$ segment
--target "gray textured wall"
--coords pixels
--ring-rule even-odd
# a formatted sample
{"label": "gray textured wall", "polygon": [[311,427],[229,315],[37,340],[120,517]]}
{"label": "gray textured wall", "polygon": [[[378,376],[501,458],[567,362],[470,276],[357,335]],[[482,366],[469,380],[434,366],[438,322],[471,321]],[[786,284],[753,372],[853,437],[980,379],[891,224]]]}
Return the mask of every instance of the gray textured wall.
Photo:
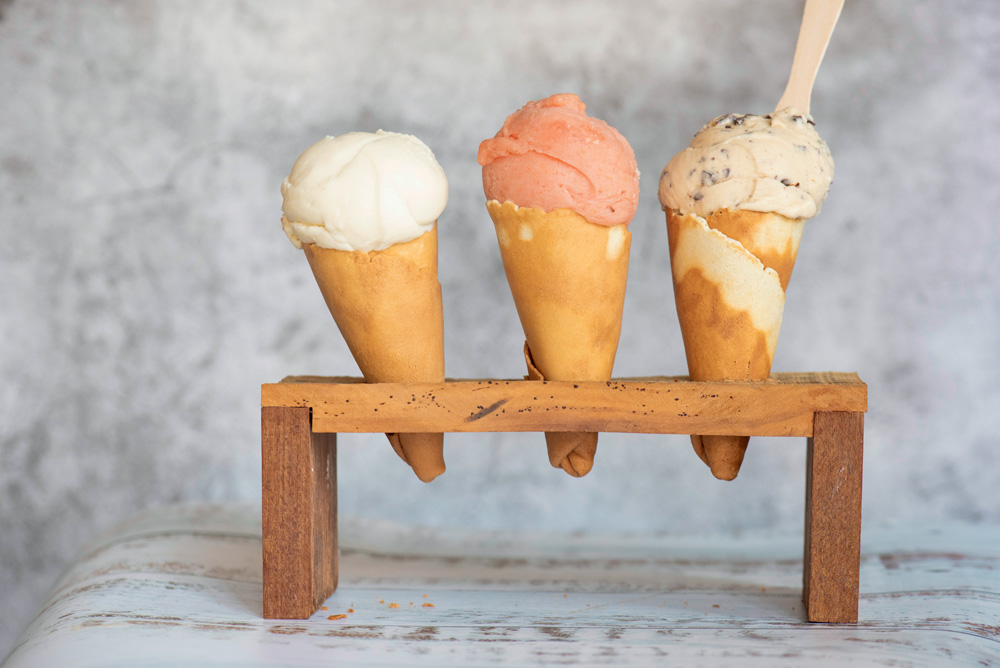
{"label": "gray textured wall", "polygon": [[[684,373],[684,361],[671,292],[664,222],[655,196],[659,170],[705,121],[725,111],[769,111],[783,90],[800,17],[800,2],[421,1],[335,2],[59,2],[3,0],[0,6],[0,657],[74,554],[96,531],[141,508],[181,500],[253,499],[259,497],[259,385],[292,374],[357,374],[356,368],[320,297],[306,264],[281,233],[279,183],[300,151],[323,135],[381,128],[417,134],[435,151],[450,179],[452,196],[439,228],[449,376],[517,377],[522,373],[520,333],[481,192],[475,149],[516,106],[555,92],[575,92],[632,142],[643,175],[617,375]],[[997,228],[1000,127],[1000,3],[849,1],[813,94],[813,112],[838,164],[835,183],[820,218],[808,224],[789,297],[774,370],[857,370],[870,385],[864,509],[867,526],[927,520],[1000,523],[1000,301]],[[682,437],[604,436],[594,473],[579,481],[548,467],[540,435],[459,435],[448,439],[449,472],[432,486],[419,483],[379,435],[341,440],[341,511],[417,524],[680,532],[763,527],[799,531],[802,516],[804,447],[793,442],[757,438],[736,483],[715,482]]]}

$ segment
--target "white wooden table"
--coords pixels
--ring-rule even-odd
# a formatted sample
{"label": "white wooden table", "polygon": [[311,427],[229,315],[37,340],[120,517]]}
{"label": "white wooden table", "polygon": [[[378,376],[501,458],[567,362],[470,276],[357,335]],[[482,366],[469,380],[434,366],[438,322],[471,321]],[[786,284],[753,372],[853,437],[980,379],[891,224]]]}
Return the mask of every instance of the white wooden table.
{"label": "white wooden table", "polygon": [[449,532],[373,524],[341,517],[341,586],[320,612],[307,621],[262,620],[260,507],[227,505],[170,507],[143,514],[106,534],[68,571],[3,663],[4,668],[51,666],[233,666],[618,665],[785,665],[1000,666],[1000,531],[993,527],[864,529],[862,544],[860,623],[856,626],[807,624],[801,602],[801,535],[613,536]]}

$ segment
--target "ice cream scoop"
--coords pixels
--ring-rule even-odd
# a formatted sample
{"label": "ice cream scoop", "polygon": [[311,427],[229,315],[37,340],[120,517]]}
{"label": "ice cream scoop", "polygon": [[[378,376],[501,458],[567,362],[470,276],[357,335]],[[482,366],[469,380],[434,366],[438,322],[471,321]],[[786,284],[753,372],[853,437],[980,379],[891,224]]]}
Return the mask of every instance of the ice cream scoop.
{"label": "ice cream scoop", "polygon": [[[574,94],[562,94],[529,103],[509,116],[496,136],[481,142],[478,158],[481,165],[488,212],[494,222],[504,268],[526,339],[525,352],[529,378],[537,380],[609,380],[619,340],[630,245],[628,226],[637,208],[639,174],[632,149],[619,132],[603,121],[587,116],[583,102]],[[577,477],[588,474],[593,465],[597,441],[597,433],[550,432],[545,434],[550,463]]]}
{"label": "ice cream scoop", "polygon": [[[320,140],[301,155],[281,186],[284,199],[282,225],[292,244],[303,249],[328,307],[367,382],[443,382],[444,376],[443,318],[440,286],[437,275],[437,219],[447,204],[448,186],[445,176],[429,148],[413,136],[379,131],[375,133],[356,132]],[[422,481],[429,482],[445,471],[442,433],[403,433],[387,435],[394,449]]]}
{"label": "ice cream scoop", "polygon": [[714,119],[697,133],[688,147],[673,157],[665,168],[660,182],[659,195],[664,208],[693,213],[705,218],[723,209],[778,213],[788,218],[810,218],[815,216],[827,194],[833,177],[833,162],[828,147],[816,131],[812,119],[798,110],[790,108],[760,116],[747,114],[727,114]]}
{"label": "ice cream scoop", "polygon": [[282,184],[284,228],[292,243],[299,247],[309,242],[323,248],[351,251],[383,250],[393,244],[411,241],[432,228],[448,201],[448,183],[443,170],[428,147],[415,136],[379,130],[375,133],[353,132],[336,137],[327,136],[303,152]]}
{"label": "ice cream scoop", "polygon": [[638,199],[638,172],[633,151],[623,136],[604,121],[586,115],[586,105],[575,94],[557,94],[541,100],[530,102],[509,116],[496,136],[481,142],[477,159],[483,167],[483,185],[487,200],[508,201],[549,212],[562,208],[573,210],[592,223],[606,225],[628,224],[635,215]]}

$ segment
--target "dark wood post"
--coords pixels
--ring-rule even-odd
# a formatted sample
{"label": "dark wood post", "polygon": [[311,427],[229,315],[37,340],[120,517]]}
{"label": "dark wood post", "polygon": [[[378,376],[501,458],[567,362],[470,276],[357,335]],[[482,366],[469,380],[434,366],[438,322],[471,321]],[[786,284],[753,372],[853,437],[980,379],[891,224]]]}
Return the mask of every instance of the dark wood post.
{"label": "dark wood post", "polygon": [[814,420],[813,436],[808,439],[806,482],[803,596],[809,622],[853,623],[858,621],[864,415],[858,412],[816,412]]}
{"label": "dark wood post", "polygon": [[311,409],[307,407],[265,407],[262,411],[262,516],[263,558],[263,616],[268,619],[304,619],[310,617],[336,588],[338,567],[336,488],[336,434],[317,434],[312,431]]}

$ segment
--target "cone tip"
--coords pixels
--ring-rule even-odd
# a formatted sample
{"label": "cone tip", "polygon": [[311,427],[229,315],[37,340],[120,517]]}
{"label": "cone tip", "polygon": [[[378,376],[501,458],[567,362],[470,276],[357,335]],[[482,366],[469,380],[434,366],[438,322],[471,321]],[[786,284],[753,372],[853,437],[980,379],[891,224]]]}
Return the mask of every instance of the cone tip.
{"label": "cone tip", "polygon": [[582,456],[575,451],[565,457],[560,463],[561,468],[568,474],[574,477],[580,478],[588,474],[593,469],[593,457]]}
{"label": "cone tip", "polygon": [[695,452],[709,467],[714,477],[721,480],[730,481],[734,480],[739,473],[750,437],[738,436],[703,436],[693,435],[691,439]]}

